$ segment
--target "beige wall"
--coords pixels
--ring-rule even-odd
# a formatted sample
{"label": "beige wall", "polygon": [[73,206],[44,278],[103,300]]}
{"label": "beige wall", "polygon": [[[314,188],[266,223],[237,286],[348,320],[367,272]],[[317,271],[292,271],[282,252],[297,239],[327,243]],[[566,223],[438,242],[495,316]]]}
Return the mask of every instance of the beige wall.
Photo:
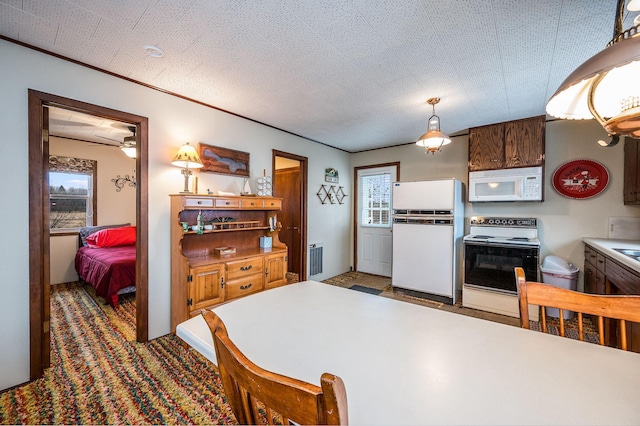
{"label": "beige wall", "polygon": [[[127,175],[131,176],[135,174],[135,160],[127,157],[119,148],[56,137],[50,137],[50,154],[97,160],[97,207],[96,216],[98,225],[129,223],[135,226],[136,220],[135,188],[127,185],[118,192],[112,180],[119,175],[123,177]],[[51,284],[56,284],[74,281],[78,279],[74,264],[78,241],[77,235],[71,236],[51,236],[50,241],[51,260],[50,279]]]}
{"label": "beige wall", "polygon": [[[581,269],[578,288],[582,288],[583,250],[582,237],[606,238],[608,233],[608,218],[613,216],[640,217],[640,207],[623,205],[623,142],[611,148],[602,148],[595,141],[606,136],[604,130],[594,121],[547,121],[546,134],[545,201],[528,203],[465,203],[466,228],[468,232],[468,218],[472,215],[530,217],[539,218],[539,234],[541,242],[541,258],[552,254],[568,259]],[[457,178],[466,184],[468,180],[468,136],[453,137],[453,143],[442,148],[442,152],[432,155],[421,154],[421,149],[413,144],[355,154],[351,156],[351,166],[357,166],[396,161],[401,162],[401,180],[418,180],[451,177]],[[576,159],[590,159],[598,161],[605,165],[610,175],[610,182],[604,192],[590,199],[576,200],[563,197],[552,188],[551,181],[554,171],[563,163]]]}

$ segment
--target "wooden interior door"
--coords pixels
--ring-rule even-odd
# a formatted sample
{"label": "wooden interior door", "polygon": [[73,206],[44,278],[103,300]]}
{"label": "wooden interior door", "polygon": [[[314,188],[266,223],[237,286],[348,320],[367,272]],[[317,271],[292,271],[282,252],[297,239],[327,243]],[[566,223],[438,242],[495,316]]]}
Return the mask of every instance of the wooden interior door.
{"label": "wooden interior door", "polygon": [[300,240],[302,231],[301,226],[302,209],[301,172],[300,167],[293,167],[275,171],[275,183],[278,193],[278,197],[282,197],[282,209],[277,216],[282,225],[282,229],[279,235],[280,240],[287,245],[289,254],[288,271],[300,275],[301,253]]}

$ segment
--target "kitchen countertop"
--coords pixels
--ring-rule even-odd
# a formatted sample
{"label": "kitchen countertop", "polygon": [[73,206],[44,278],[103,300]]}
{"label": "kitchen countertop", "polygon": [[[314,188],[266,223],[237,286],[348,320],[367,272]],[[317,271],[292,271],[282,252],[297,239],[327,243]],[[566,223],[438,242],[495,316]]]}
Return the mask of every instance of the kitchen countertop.
{"label": "kitchen countertop", "polygon": [[640,250],[640,241],[636,240],[608,239],[598,238],[583,238],[583,242],[589,245],[605,254],[609,257],[619,262],[619,263],[640,274],[640,262],[614,250],[614,248],[629,249]]}

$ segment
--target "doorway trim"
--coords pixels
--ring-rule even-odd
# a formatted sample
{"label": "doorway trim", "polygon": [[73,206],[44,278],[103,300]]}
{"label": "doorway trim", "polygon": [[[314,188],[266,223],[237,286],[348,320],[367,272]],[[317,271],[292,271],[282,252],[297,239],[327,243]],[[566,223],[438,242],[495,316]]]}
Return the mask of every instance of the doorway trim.
{"label": "doorway trim", "polygon": [[358,251],[357,225],[358,209],[358,201],[359,197],[358,188],[358,171],[366,169],[385,167],[396,167],[396,177],[397,181],[400,181],[400,162],[388,162],[390,163],[385,163],[354,167],[353,184],[353,213],[353,245],[354,249],[353,254],[353,270],[358,271],[357,265]]}
{"label": "doorway trim", "polygon": [[30,342],[30,380],[34,380],[42,376],[45,370],[50,364],[49,314],[50,258],[49,228],[48,223],[49,214],[45,204],[49,199],[48,176],[48,132],[43,127],[43,119],[49,116],[46,106],[54,106],[117,121],[126,122],[136,126],[138,153],[136,160],[137,183],[136,189],[136,337],[138,342],[148,342],[148,147],[148,118],[30,89],[28,93],[28,137],[29,181],[29,256],[30,272],[29,276]]}
{"label": "doorway trim", "polygon": [[306,157],[273,149],[272,152],[272,176],[275,172],[276,166],[276,157],[280,157],[299,161],[301,169],[301,187],[302,195],[301,216],[300,221],[303,232],[301,233],[300,246],[300,266],[301,276],[299,277],[299,281],[305,281],[307,278],[307,216],[308,192],[308,158]]}

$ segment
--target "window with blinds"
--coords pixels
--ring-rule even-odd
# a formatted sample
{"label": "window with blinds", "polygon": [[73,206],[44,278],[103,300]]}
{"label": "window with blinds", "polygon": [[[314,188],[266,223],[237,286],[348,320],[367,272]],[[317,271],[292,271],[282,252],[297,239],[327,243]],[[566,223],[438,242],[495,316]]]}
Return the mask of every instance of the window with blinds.
{"label": "window with blinds", "polygon": [[370,226],[391,227],[391,175],[388,173],[379,174],[364,176],[361,177],[361,201],[362,211],[361,226]]}
{"label": "window with blinds", "polygon": [[70,157],[49,156],[49,166],[50,230],[53,232],[75,230],[81,227],[94,225],[95,183],[95,173],[97,165],[97,161]]}

